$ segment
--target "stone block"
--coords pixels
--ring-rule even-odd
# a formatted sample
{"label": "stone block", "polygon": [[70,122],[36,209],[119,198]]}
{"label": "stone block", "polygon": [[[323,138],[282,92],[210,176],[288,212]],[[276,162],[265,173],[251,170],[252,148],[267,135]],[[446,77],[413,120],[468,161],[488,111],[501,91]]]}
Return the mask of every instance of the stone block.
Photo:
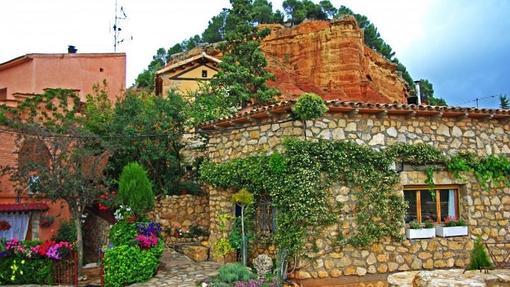
{"label": "stone block", "polygon": [[185,255],[196,262],[202,262],[208,260],[209,254],[209,248],[205,247],[201,245],[186,245],[179,248],[178,249]]}

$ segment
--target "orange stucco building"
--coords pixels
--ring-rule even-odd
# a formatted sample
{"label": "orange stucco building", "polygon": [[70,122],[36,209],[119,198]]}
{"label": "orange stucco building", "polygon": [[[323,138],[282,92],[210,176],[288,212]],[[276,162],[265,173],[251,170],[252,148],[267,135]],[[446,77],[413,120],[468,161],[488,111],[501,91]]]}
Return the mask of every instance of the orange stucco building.
{"label": "orange stucco building", "polygon": [[86,95],[93,92],[93,86],[106,80],[108,87],[110,99],[115,102],[117,97],[123,94],[126,84],[126,55],[122,53],[67,53],[63,54],[28,54],[0,64],[0,104],[14,105],[20,95],[26,95],[42,93],[46,88],[62,88],[76,90],[80,96],[81,101],[85,101]]}
{"label": "orange stucco building", "polygon": [[[69,53],[65,54],[28,54],[0,64],[0,104],[15,108],[18,103],[35,94],[43,93],[46,88],[62,88],[75,90],[83,103],[86,99],[86,95],[92,93],[94,85],[101,84],[106,81],[110,99],[113,103],[124,94],[126,82],[126,55],[122,53]],[[30,197],[27,191],[20,194],[16,192],[14,184],[9,180],[9,176],[0,176],[0,222],[9,223],[11,227],[7,230],[0,230],[0,238],[36,239],[47,240],[58,230],[61,222],[69,220],[69,212],[67,206],[64,202],[53,202],[46,200],[36,200]],[[19,165],[24,157],[33,158],[37,160],[46,159],[48,150],[43,142],[24,143],[19,151],[15,143],[17,136],[0,125],[0,167]]]}

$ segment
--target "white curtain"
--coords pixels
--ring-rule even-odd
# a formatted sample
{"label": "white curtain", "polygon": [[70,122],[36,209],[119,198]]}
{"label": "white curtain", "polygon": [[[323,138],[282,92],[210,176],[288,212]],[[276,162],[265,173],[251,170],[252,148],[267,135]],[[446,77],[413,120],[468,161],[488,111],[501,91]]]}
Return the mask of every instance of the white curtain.
{"label": "white curtain", "polygon": [[457,216],[456,215],[455,208],[455,190],[449,190],[448,203],[448,216],[453,217]]}
{"label": "white curtain", "polygon": [[0,238],[4,238],[8,240],[12,239],[25,240],[27,234],[30,217],[30,213],[0,213],[0,221],[6,221],[10,224],[11,228],[5,231],[0,231]]}

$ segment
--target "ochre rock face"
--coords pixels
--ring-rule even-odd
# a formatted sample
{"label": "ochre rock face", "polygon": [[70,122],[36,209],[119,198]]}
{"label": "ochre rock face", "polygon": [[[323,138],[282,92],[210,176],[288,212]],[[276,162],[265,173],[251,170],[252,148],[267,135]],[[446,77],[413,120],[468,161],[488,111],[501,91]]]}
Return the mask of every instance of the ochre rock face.
{"label": "ochre rock face", "polygon": [[363,44],[363,34],[352,17],[346,17],[336,21],[309,21],[292,28],[285,28],[279,25],[267,25],[272,32],[261,44],[261,48],[265,55],[268,62],[268,70],[274,74],[277,79],[269,84],[280,90],[282,99],[294,98],[305,92],[313,92],[320,95],[326,99],[339,99],[343,100],[381,103],[406,102],[406,85],[396,71],[397,66]]}
{"label": "ochre rock face", "polygon": [[[339,20],[331,21],[307,21],[295,27],[287,28],[278,24],[260,25],[261,28],[269,28],[272,33],[261,42],[261,49],[265,54],[268,64],[267,69],[275,75],[275,80],[268,83],[281,91],[280,100],[295,98],[306,92],[312,92],[321,96],[325,99],[334,99],[378,103],[406,103],[407,91],[405,83],[396,70],[396,65],[387,60],[381,55],[366,46],[363,42],[363,32],[358,26],[354,18],[349,16]],[[222,55],[215,44],[204,47],[200,47],[178,55],[173,58],[170,63],[174,63],[204,52],[220,59]]]}

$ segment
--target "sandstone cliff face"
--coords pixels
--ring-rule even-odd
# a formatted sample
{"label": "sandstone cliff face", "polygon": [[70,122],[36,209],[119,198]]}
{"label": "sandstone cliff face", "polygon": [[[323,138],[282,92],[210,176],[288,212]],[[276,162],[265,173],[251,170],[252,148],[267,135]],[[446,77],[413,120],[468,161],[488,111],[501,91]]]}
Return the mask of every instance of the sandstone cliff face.
{"label": "sandstone cliff face", "polygon": [[[275,75],[276,79],[268,84],[280,90],[281,94],[279,99],[283,100],[297,97],[305,92],[313,92],[321,96],[325,99],[338,99],[348,101],[356,101],[380,103],[406,102],[407,92],[405,84],[403,80],[396,71],[396,65],[390,62],[376,52],[364,45],[363,40],[363,32],[358,26],[353,17],[346,17],[335,21],[307,21],[295,27],[287,28],[281,25],[260,25],[271,30],[271,34],[262,41],[261,48],[265,55],[268,62],[268,70]],[[174,63],[203,52],[215,57],[221,58],[221,54],[213,44],[206,47],[197,48],[177,56],[170,62]]]}
{"label": "sandstone cliff face", "polygon": [[363,32],[358,27],[354,18],[346,17],[336,21],[309,21],[293,28],[286,28],[274,25],[268,26],[273,32],[261,43],[261,48],[265,54],[269,64],[267,69],[276,75],[276,80],[270,84],[282,92],[282,98],[291,98],[306,92],[314,92],[326,99],[339,99],[343,100],[381,103],[406,101],[406,91],[404,82],[396,71],[396,66],[374,51],[363,44]]}

